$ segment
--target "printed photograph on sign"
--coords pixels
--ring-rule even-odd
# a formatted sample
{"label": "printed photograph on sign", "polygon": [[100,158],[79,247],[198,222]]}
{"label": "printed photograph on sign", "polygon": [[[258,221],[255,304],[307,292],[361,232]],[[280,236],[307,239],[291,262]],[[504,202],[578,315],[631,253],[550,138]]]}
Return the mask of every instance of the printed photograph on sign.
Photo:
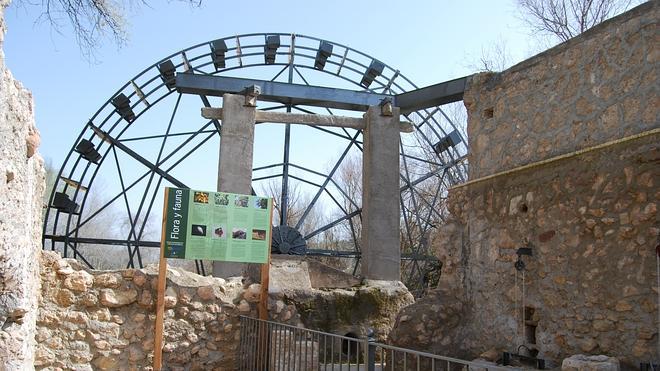
{"label": "printed photograph on sign", "polygon": [[235,198],[235,206],[239,207],[243,207],[247,208],[249,203],[249,196],[247,196],[237,195]]}
{"label": "printed photograph on sign", "polygon": [[232,231],[232,238],[235,239],[240,239],[245,240],[247,236],[246,229],[247,228],[233,228]]}
{"label": "printed photograph on sign", "polygon": [[222,225],[217,225],[213,227],[213,233],[212,238],[217,239],[222,239],[226,238],[226,227]]}
{"label": "printed photograph on sign", "polygon": [[256,198],[255,201],[255,208],[260,209],[266,210],[268,207],[268,199],[266,198]]}
{"label": "printed photograph on sign", "polygon": [[266,230],[262,229],[253,229],[252,232],[252,240],[257,240],[262,241],[266,240]]}
{"label": "printed photograph on sign", "polygon": [[194,202],[196,203],[200,203],[207,204],[209,201],[209,193],[205,192],[194,192]]}
{"label": "printed photograph on sign", "polygon": [[165,255],[166,257],[175,258],[183,258],[184,256],[184,246],[181,244],[168,243],[166,247]]}
{"label": "printed photograph on sign", "polygon": [[215,193],[214,195],[214,199],[215,205],[226,206],[228,206],[229,202],[229,195],[227,194],[219,193]]}
{"label": "printed photograph on sign", "polygon": [[194,236],[206,236],[207,228],[208,227],[204,225],[192,224],[191,233]]}

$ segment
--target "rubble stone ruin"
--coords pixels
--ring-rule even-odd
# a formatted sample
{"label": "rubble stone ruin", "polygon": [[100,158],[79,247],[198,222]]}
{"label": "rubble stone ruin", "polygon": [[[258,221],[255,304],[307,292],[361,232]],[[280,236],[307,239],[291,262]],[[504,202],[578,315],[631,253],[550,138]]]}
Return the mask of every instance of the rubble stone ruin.
{"label": "rubble stone ruin", "polygon": [[[291,111],[305,99],[326,93],[319,87],[282,83],[195,74],[186,52],[177,56],[178,64],[165,60],[154,68],[162,95],[193,95],[208,123],[200,131],[216,137],[222,127],[217,190],[249,194],[257,177],[253,159],[254,127],[262,122],[311,125],[313,130],[339,129],[362,154],[362,183],[359,210],[349,209],[326,229],[362,218],[361,233],[352,235],[356,248],[342,252],[356,261],[348,273],[311,256],[330,254],[311,245],[308,256],[273,255],[268,306],[271,321],[335,334],[364,338],[374,329],[379,343],[467,360],[481,359],[482,365],[508,364],[569,370],[616,369],[651,369],[660,362],[659,308],[660,224],[660,128],[657,74],[660,61],[658,29],[659,1],[649,1],[500,73],[482,73],[423,89],[399,83],[400,75],[374,59],[355,80],[361,91],[335,88],[335,95],[313,102],[324,108],[359,111],[363,117]],[[0,206],[0,364],[3,369],[152,369],[157,267],[140,260],[157,241],[98,239],[82,234],[85,196],[94,178],[75,179],[63,171],[47,207],[49,214],[44,222],[41,201],[45,186],[43,161],[37,151],[40,139],[34,123],[31,94],[15,80],[0,57],[0,168],[0,191],[6,200]],[[240,316],[256,317],[261,288],[250,267],[215,263],[209,273],[199,261],[197,274],[181,268],[168,268],[165,301],[164,364],[171,369],[236,370],[242,334]],[[97,166],[110,148],[131,151],[117,138],[144,114],[146,84],[135,78],[101,109],[117,121],[113,128],[91,119],[68,155],[84,166]],[[129,244],[125,269],[96,270],[84,259],[85,243]],[[449,123],[434,122],[437,133],[431,135],[424,126],[439,116],[427,108],[462,99],[468,113],[466,148]],[[419,179],[409,176],[413,153],[403,151],[402,141],[419,138],[438,162]],[[319,49],[310,69],[343,68],[331,45],[353,53],[351,48],[299,35],[300,44],[311,39]],[[215,71],[240,58],[213,41],[205,63]],[[188,185],[133,150],[132,157],[164,181],[179,187]],[[288,112],[257,108],[283,94],[276,89],[287,89]],[[280,43],[267,35],[260,45],[267,65]],[[297,177],[294,164],[287,157],[281,177]],[[435,178],[435,189],[429,195],[416,188]],[[48,221],[55,216],[69,222],[64,230]],[[214,107],[206,96],[222,96],[222,106]],[[340,160],[320,188],[321,194],[340,165]],[[438,280],[431,280],[429,267],[440,267]],[[282,207],[279,221],[286,226],[288,208]],[[467,179],[461,178],[460,167],[467,167]],[[316,230],[301,234],[310,241]],[[382,93],[368,87],[381,84]],[[280,204],[288,203],[284,189]],[[441,219],[434,213],[446,209]]]}

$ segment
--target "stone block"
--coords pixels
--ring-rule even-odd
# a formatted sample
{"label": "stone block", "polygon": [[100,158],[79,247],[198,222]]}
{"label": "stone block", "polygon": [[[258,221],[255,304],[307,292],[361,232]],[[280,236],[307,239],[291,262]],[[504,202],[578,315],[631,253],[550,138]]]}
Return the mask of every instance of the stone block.
{"label": "stone block", "polygon": [[563,360],[561,368],[562,371],[620,371],[620,366],[618,358],[609,357],[604,355],[583,355],[581,354],[572,356]]}

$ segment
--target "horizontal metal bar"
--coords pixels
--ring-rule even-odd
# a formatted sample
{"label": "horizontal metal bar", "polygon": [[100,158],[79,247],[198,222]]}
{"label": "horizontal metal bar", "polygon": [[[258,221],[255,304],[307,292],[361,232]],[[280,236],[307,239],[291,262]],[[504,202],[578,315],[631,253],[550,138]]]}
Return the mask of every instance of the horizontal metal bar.
{"label": "horizontal metal bar", "polygon": [[317,249],[308,249],[305,255],[310,256],[325,256],[345,258],[355,258],[361,256],[360,252],[356,251],[339,251],[335,250]]}
{"label": "horizontal metal bar", "polygon": [[98,238],[82,237],[75,237],[60,235],[44,235],[43,238],[51,240],[55,242],[63,242],[67,241],[73,243],[109,245],[126,246],[127,243],[143,247],[160,247],[160,241],[139,241],[131,240],[109,239]]}
{"label": "horizontal metal bar", "polygon": [[468,79],[472,76],[468,76],[440,83],[414,90],[399,94],[395,96],[395,105],[399,107],[401,114],[406,114],[426,108],[442,105],[462,100]]}
{"label": "horizontal metal bar", "polygon": [[176,77],[176,88],[178,92],[191,94],[215,96],[221,96],[226,93],[238,94],[248,86],[257,85],[261,88],[260,100],[295,105],[306,105],[360,111],[366,111],[368,107],[377,105],[385,98],[393,98],[389,95],[343,89],[278,82],[262,80],[218,76],[200,75],[185,73],[178,73]]}

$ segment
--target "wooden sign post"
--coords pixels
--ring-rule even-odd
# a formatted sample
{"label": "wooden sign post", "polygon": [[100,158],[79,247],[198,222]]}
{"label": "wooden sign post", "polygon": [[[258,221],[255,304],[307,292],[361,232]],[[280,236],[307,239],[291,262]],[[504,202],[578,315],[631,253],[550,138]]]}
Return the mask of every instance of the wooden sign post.
{"label": "wooden sign post", "polygon": [[164,295],[166,286],[167,266],[167,260],[165,257],[165,239],[167,216],[168,194],[169,193],[167,188],[165,188],[165,192],[162,227],[159,266],[157,289],[156,320],[155,323],[154,350],[154,371],[160,371],[162,368],[162,350],[163,346],[162,342],[163,338],[164,316]]}
{"label": "wooden sign post", "polygon": [[[261,284],[260,301],[258,305],[260,319],[268,320],[268,297],[270,254],[272,235],[273,199],[254,196],[219,192],[210,192],[176,188],[165,188],[164,206],[157,287],[157,293],[153,367],[157,371],[162,370],[163,364],[162,354],[164,319],[164,302],[167,274],[167,258],[174,258],[261,263]],[[260,330],[260,338],[265,342],[262,349],[266,352],[267,338],[264,325],[263,337]]]}
{"label": "wooden sign post", "polygon": [[[269,279],[269,272],[271,263],[271,259],[272,237],[268,240],[268,258],[266,263],[262,264],[261,269],[260,276],[261,285],[260,300],[258,308],[259,315],[259,319],[264,320],[268,320],[268,301]],[[270,211],[270,218],[269,225],[273,226],[272,225],[273,211],[273,206]]]}

